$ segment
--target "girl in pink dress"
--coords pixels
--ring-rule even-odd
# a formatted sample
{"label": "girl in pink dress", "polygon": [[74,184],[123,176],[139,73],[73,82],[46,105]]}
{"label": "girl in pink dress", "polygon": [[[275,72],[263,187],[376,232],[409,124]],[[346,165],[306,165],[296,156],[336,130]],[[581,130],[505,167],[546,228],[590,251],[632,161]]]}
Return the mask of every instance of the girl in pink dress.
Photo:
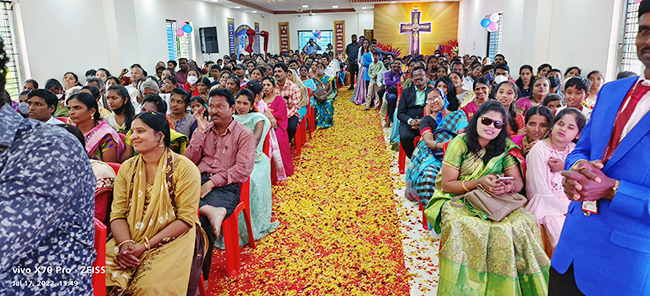
{"label": "girl in pink dress", "polygon": [[574,140],[578,137],[586,122],[586,118],[578,109],[568,108],[559,112],[556,117],[551,132],[551,136],[535,144],[526,157],[527,166],[526,179],[526,191],[529,202],[526,209],[534,215],[540,225],[544,225],[551,245],[555,248],[558,242],[570,201],[565,194],[563,189],[561,172],[564,168],[564,162],[566,158],[575,148]]}

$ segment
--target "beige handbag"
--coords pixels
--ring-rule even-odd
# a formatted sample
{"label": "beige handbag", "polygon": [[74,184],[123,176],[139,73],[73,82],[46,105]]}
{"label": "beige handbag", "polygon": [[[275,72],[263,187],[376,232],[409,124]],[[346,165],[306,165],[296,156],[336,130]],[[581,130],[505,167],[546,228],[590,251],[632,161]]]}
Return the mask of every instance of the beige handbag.
{"label": "beige handbag", "polygon": [[[463,195],[458,195],[451,200],[451,205],[458,208],[461,208],[465,206],[465,202],[468,202],[475,209],[487,214],[488,218],[493,221],[498,222],[515,210],[523,206],[527,201],[526,197],[517,193],[505,193],[500,195],[496,195],[488,191],[480,183],[477,188]],[[461,203],[455,202],[463,199]]]}

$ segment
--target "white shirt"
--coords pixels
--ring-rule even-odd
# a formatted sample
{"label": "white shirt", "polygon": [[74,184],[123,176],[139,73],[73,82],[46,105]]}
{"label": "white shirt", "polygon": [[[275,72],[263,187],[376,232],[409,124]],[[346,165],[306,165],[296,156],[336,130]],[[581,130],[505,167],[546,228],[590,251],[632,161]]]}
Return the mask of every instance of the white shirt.
{"label": "white shirt", "polygon": [[[587,122],[590,120],[590,116],[591,116],[592,109],[587,107],[583,106],[581,112],[586,118]],[[562,110],[567,108],[567,106],[562,106],[557,109],[555,114],[556,114]]]}
{"label": "white shirt", "polygon": [[125,86],[129,94],[131,100],[131,104],[132,104],[135,110],[135,114],[139,114],[141,110],[141,107],[137,99],[139,94],[139,90],[135,87],[131,85],[127,85],[129,86]]}
{"label": "white shirt", "polygon": [[[648,112],[650,109],[650,91],[644,94],[637,104],[634,110],[622,131],[619,142],[623,140],[623,139],[634,127]],[[650,81],[642,76],[640,76],[637,83],[641,83],[646,86],[650,86]],[[629,101],[625,102],[623,108],[620,110],[624,110],[624,109]]]}
{"label": "white shirt", "polygon": [[51,124],[56,125],[65,124],[65,123],[59,120],[52,116],[49,120],[45,122],[47,124]]}
{"label": "white shirt", "polygon": [[386,73],[389,71],[384,67],[378,74],[376,81],[378,87],[381,87],[385,85],[385,73]]}

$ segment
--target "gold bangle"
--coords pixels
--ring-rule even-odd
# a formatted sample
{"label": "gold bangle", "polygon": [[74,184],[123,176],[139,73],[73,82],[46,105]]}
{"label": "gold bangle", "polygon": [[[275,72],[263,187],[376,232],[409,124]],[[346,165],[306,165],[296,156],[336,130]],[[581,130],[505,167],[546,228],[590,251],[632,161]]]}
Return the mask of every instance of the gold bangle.
{"label": "gold bangle", "polygon": [[463,188],[466,192],[467,192],[471,191],[466,187],[465,182],[467,181],[461,181],[461,184]]}
{"label": "gold bangle", "polygon": [[122,242],[118,244],[118,249],[120,249],[122,245],[124,245],[126,243],[131,243],[135,244],[135,241],[133,240],[129,240],[131,239],[123,241]]}
{"label": "gold bangle", "polygon": [[147,250],[151,249],[150,248],[149,241],[147,237],[145,237],[145,244],[144,244]]}

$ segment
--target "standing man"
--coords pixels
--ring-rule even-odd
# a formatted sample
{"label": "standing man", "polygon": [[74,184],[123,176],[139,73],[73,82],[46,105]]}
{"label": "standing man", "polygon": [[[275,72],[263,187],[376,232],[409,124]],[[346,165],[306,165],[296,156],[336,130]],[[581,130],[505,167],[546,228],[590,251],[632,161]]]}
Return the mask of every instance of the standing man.
{"label": "standing man", "polygon": [[398,83],[400,83],[403,72],[401,71],[402,67],[402,60],[398,58],[394,60],[390,67],[393,70],[384,74],[384,79],[385,87],[387,92],[386,96],[386,100],[388,119],[383,127],[387,128],[390,127],[393,118],[393,114],[395,110],[397,101],[397,87]]}
{"label": "standing man", "polygon": [[[363,65],[365,68],[369,68],[373,61],[373,54],[376,52],[377,48],[377,41],[373,39],[368,48],[369,50],[370,51],[364,54],[363,53],[362,60]],[[371,78],[369,74],[369,71],[365,71],[364,75],[364,79],[366,86],[367,90],[370,83]],[[379,61],[383,61],[384,60],[379,57]]]}
{"label": "standing man", "polygon": [[650,79],[650,0],[645,0],[638,6],[639,28],[636,43],[638,57],[645,67],[643,75],[614,81],[603,86],[599,94],[599,99],[593,111],[591,119],[582,131],[575,149],[566,159],[563,184],[566,195],[572,201],[568,208],[566,219],[559,242],[553,256],[549,284],[549,295],[650,295],[650,218],[650,178],[647,171],[650,166],[650,155],[648,151],[650,140]]}
{"label": "standing man", "polygon": [[288,66],[284,63],[277,63],[274,67],[274,77],[276,80],[275,96],[280,96],[284,98],[287,106],[288,125],[287,130],[290,143],[296,133],[296,129],[299,122],[299,116],[298,112],[301,99],[301,92],[298,86],[287,78],[289,71]]}
{"label": "standing man", "polygon": [[420,135],[420,120],[423,116],[423,112],[426,101],[426,93],[428,89],[427,80],[427,73],[424,67],[418,66],[411,71],[413,84],[402,91],[402,98],[399,103],[397,116],[401,123],[399,128],[400,142],[407,157],[410,159],[415,148],[414,141],[415,137]]}
{"label": "standing man", "polygon": [[359,68],[358,61],[357,61],[359,49],[359,44],[357,41],[357,35],[353,34],[351,37],[352,42],[346,46],[345,53],[347,56],[348,69],[350,74],[350,86],[347,90],[354,90],[354,85],[356,81],[356,75],[358,74]]}
{"label": "standing man", "polygon": [[189,68],[188,62],[186,58],[181,58],[178,60],[179,66],[179,71],[175,72],[174,74],[178,84],[184,84],[187,80],[187,75]]}

